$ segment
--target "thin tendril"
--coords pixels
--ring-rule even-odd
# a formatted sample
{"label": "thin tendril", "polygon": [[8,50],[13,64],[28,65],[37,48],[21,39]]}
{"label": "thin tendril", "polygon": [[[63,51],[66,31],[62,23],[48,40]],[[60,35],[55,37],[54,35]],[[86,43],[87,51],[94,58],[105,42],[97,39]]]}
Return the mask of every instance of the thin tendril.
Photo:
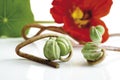
{"label": "thin tendril", "polygon": [[51,24],[56,22],[53,21],[35,21],[35,23],[44,23]]}

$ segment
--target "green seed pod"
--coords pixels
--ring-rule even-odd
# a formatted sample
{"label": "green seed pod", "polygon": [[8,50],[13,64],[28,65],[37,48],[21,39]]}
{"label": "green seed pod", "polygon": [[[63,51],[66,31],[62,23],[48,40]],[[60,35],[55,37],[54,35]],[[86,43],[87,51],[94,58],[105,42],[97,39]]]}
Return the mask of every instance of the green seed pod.
{"label": "green seed pod", "polygon": [[90,32],[90,37],[93,42],[101,42],[102,40],[102,36],[101,32],[97,29],[95,28],[97,27],[91,27]]}
{"label": "green seed pod", "polygon": [[44,47],[44,56],[49,60],[56,60],[60,58],[60,49],[57,43],[55,38],[50,38],[46,43]]}
{"label": "green seed pod", "polygon": [[71,43],[70,42],[67,38],[63,37],[58,37],[56,40],[60,48],[60,56],[64,56],[68,54],[68,52],[69,54],[72,49]]}
{"label": "green seed pod", "polygon": [[97,25],[96,28],[100,33],[102,36],[104,34],[105,30],[103,26],[101,25]]}
{"label": "green seed pod", "polygon": [[[45,57],[49,60],[55,60],[60,59],[62,61],[68,61],[71,56],[72,48],[72,46],[70,42],[67,38],[63,37],[51,37],[46,43],[44,47],[44,53]],[[68,57],[64,59],[61,58],[61,56],[65,56],[69,53],[70,53]]]}
{"label": "green seed pod", "polygon": [[83,56],[89,61],[96,61],[100,59],[103,55],[103,51],[102,50],[98,45],[98,43],[94,42],[89,42],[87,43],[86,43],[82,50]]}

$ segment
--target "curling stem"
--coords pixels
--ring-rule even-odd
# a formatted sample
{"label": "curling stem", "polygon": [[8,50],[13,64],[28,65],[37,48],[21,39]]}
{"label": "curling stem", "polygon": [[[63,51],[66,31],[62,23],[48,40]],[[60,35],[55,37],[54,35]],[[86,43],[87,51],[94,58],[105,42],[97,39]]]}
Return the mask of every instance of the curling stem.
{"label": "curling stem", "polygon": [[28,39],[21,43],[16,47],[16,54],[19,56],[26,58],[30,60],[44,64],[45,64],[52,67],[57,68],[59,67],[59,64],[57,62],[53,62],[39,57],[37,57],[33,55],[26,53],[25,53],[19,50],[22,48],[29,44],[30,44],[35,41],[45,38],[50,37],[57,37],[57,35],[53,34],[45,34],[47,35],[43,34],[45,35],[39,35],[32,38]]}

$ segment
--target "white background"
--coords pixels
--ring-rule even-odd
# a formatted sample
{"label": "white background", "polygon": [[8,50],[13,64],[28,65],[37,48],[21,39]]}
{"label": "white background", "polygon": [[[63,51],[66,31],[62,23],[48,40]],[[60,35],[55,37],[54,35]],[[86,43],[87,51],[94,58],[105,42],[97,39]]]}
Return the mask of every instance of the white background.
{"label": "white background", "polygon": [[[60,67],[59,69],[55,69],[47,66],[21,58],[20,57],[16,55],[15,50],[16,46],[23,41],[25,41],[21,38],[9,38],[5,39],[1,38],[0,41],[0,80],[120,80],[119,74],[120,72],[120,52],[106,51],[106,56],[105,60],[101,63],[97,65],[91,66],[87,64],[87,63],[81,54],[81,48],[79,47],[74,47],[73,51],[73,55],[72,59],[68,62],[64,63],[60,63]],[[109,32],[112,33],[120,32],[120,8],[120,0],[113,0],[113,3],[110,14],[103,18],[102,18],[105,22],[108,28],[109,28]],[[35,16],[35,20],[53,20],[50,14],[49,13],[49,8],[50,10],[52,0],[31,0],[31,7],[33,12]],[[31,53],[37,56],[43,56],[43,54],[42,49],[45,42],[45,40],[41,40],[24,48],[23,51],[26,52]],[[116,37],[112,38],[111,38],[104,44],[108,45],[119,46],[120,44],[120,38]],[[35,30],[31,30],[29,34],[34,34]],[[58,25],[56,24],[51,24],[52,25]],[[47,24],[47,25],[51,25],[49,24]]]}

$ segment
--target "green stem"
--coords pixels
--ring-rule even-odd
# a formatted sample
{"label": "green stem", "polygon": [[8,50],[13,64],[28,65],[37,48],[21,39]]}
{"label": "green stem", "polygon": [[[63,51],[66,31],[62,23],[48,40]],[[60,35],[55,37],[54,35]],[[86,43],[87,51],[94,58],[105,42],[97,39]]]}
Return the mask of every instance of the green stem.
{"label": "green stem", "polygon": [[35,21],[35,23],[46,23],[51,24],[56,22],[53,21]]}

